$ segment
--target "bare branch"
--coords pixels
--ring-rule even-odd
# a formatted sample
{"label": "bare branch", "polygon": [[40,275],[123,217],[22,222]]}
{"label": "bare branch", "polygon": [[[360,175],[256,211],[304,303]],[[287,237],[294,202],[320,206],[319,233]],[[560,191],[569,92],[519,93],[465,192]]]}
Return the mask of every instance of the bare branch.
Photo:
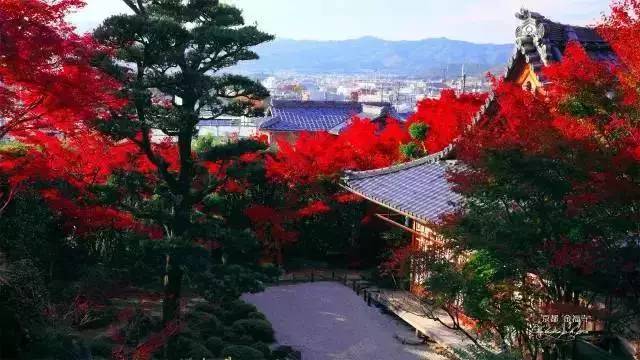
{"label": "bare branch", "polygon": [[14,197],[17,191],[17,187],[12,187],[7,194],[3,194],[2,199],[2,207],[0,207],[0,218]]}
{"label": "bare branch", "polygon": [[139,15],[143,14],[142,13],[135,3],[131,0],[122,0],[130,9],[134,11],[135,14]]}

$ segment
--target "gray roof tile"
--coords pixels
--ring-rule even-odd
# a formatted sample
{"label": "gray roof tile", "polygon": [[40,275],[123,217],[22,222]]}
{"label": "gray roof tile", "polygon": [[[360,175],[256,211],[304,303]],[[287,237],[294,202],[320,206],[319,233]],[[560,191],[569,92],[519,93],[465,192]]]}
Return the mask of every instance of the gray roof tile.
{"label": "gray roof tile", "polygon": [[[286,100],[274,100],[270,106],[271,116],[263,118],[259,126],[261,130],[276,131],[328,131],[335,128],[338,128],[354,116],[361,114],[363,110],[363,103],[351,102],[329,101],[308,101]],[[389,108],[392,116],[395,114],[390,104],[386,103],[366,103]]]}
{"label": "gray roof tile", "polygon": [[369,171],[353,172],[346,172],[343,182],[349,190],[375,202],[401,213],[425,222],[439,222],[441,216],[453,211],[461,200],[461,196],[453,191],[446,175],[448,169],[453,166],[454,162],[440,160],[441,154],[437,154],[404,164]]}

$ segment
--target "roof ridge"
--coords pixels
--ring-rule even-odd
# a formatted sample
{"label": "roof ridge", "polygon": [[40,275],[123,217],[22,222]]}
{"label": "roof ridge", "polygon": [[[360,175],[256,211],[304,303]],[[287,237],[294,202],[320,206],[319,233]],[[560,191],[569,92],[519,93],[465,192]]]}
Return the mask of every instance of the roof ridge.
{"label": "roof ridge", "polygon": [[273,125],[277,123],[281,120],[279,116],[268,116],[270,117],[265,117],[263,118],[264,120],[258,124],[258,128],[262,130]]}
{"label": "roof ridge", "polygon": [[431,163],[435,163],[445,157],[453,147],[452,143],[444,149],[436,153],[425,156],[424,157],[407,162],[376,169],[360,171],[354,171],[348,170],[344,171],[345,175],[345,178],[352,179],[361,179],[375,176],[388,174]]}
{"label": "roof ridge", "polygon": [[327,107],[346,108],[357,107],[361,106],[361,103],[353,101],[322,100],[280,100],[274,99],[271,104],[271,106],[276,107],[292,107],[296,108],[319,107]]}
{"label": "roof ridge", "polygon": [[569,24],[552,19],[545,16],[538,12],[532,11],[526,8],[522,8],[515,13],[515,17],[519,20],[523,22],[529,19],[534,20],[539,23],[545,23],[554,24],[560,26],[567,26],[575,28],[588,29],[595,29],[599,26],[595,25],[575,25]]}

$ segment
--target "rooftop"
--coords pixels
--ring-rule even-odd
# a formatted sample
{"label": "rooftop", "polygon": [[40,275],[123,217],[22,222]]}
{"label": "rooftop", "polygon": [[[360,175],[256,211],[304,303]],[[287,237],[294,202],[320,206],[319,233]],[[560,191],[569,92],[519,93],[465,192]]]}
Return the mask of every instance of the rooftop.
{"label": "rooftop", "polygon": [[600,36],[595,28],[568,25],[552,21],[538,13],[523,9],[516,14],[517,18],[521,20],[521,24],[516,29],[516,49],[507,68],[505,76],[508,80],[517,73],[518,69],[516,65],[519,59],[524,58],[527,64],[531,65],[539,78],[544,83],[540,71],[543,67],[562,60],[567,44],[572,41],[578,42],[592,58],[602,61],[617,61],[617,57],[607,42]]}
{"label": "rooftop", "polygon": [[366,103],[331,101],[310,101],[288,100],[273,100],[270,107],[267,112],[268,116],[261,119],[259,127],[261,130],[276,131],[329,131],[333,129],[336,131],[340,131],[353,116],[365,117],[374,120],[385,115],[394,113],[392,106],[388,103]]}
{"label": "rooftop", "polygon": [[455,165],[455,161],[441,161],[442,152],[434,155],[426,157],[406,163],[369,171],[346,172],[342,182],[351,191],[369,200],[417,220],[432,223],[438,223],[442,216],[453,211],[461,200],[461,196],[453,191],[451,185],[447,180],[446,172]]}

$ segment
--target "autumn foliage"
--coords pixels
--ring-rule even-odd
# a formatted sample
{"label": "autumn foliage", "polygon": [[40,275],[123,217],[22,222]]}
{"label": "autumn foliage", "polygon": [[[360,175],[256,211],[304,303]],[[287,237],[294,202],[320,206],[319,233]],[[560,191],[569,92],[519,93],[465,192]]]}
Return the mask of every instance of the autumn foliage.
{"label": "autumn foliage", "polygon": [[114,96],[114,90],[118,88],[118,83],[92,66],[91,61],[99,49],[91,37],[77,35],[74,28],[65,22],[65,16],[84,4],[81,0],[68,0],[58,1],[52,4],[38,0],[5,0],[0,9],[0,31],[2,38],[0,45],[0,80],[0,116],[5,124],[0,123],[0,139],[10,131],[44,129],[52,131],[73,131],[79,123],[88,122],[108,116],[108,109],[124,105],[122,100]]}
{"label": "autumn foliage", "polygon": [[470,124],[474,114],[478,112],[480,107],[484,102],[486,98],[486,94],[477,94],[467,93],[458,95],[453,89],[442,90],[440,98],[436,99],[430,99],[428,98],[418,102],[416,113],[411,116],[408,120],[408,126],[414,123],[418,123],[425,124],[427,131],[424,139],[418,139],[426,154],[430,154],[435,153],[443,149],[450,144],[462,134]]}
{"label": "autumn foliage", "polygon": [[[637,310],[638,300],[635,289],[640,278],[636,265],[640,257],[637,240],[638,204],[640,197],[638,183],[639,153],[637,50],[630,41],[640,28],[637,18],[638,1],[614,2],[613,13],[601,27],[601,32],[611,43],[619,59],[593,59],[580,43],[568,43],[562,60],[541,70],[548,82],[542,90],[533,93],[510,81],[498,81],[493,88],[495,99],[481,120],[461,137],[455,147],[456,158],[466,164],[450,175],[454,188],[466,197],[460,210],[448,216],[441,230],[451,241],[455,254],[472,254],[463,268],[455,270],[449,265],[442,265],[426,282],[437,295],[456,294],[464,299],[464,311],[481,325],[498,331],[513,331],[512,335],[503,338],[518,352],[533,357],[554,340],[536,337],[524,325],[536,322],[546,308],[564,308],[579,313],[589,313],[594,322],[612,324],[620,318]],[[596,299],[607,311],[601,311],[584,303],[586,298]]]}
{"label": "autumn foliage", "polygon": [[267,177],[275,182],[287,184],[291,186],[307,185],[321,180],[336,181],[344,170],[365,170],[388,166],[401,159],[398,149],[400,145],[408,140],[408,134],[397,120],[389,119],[388,123],[383,130],[379,131],[378,126],[367,119],[361,119],[355,118],[343,133],[338,136],[323,132],[317,133],[302,133],[294,143],[283,141],[278,142],[278,151],[276,155],[267,159]]}
{"label": "autumn foliage", "polygon": [[131,230],[143,228],[136,224],[131,215],[110,207],[101,206],[92,199],[92,187],[105,182],[115,170],[135,167],[137,163],[130,144],[113,142],[90,129],[95,119],[108,119],[108,110],[121,107],[125,103],[115,95],[119,83],[91,66],[91,60],[100,48],[90,38],[77,35],[72,27],[65,22],[64,16],[84,3],[80,1],[60,1],[50,4],[40,1],[8,1],[3,2],[0,11],[0,30],[2,37],[0,44],[0,94],[0,140],[8,135],[21,145],[3,147],[0,153],[0,168],[5,181],[0,189],[0,198],[9,201],[19,191],[35,186],[40,190],[44,198],[65,220],[69,231],[79,235],[105,228]]}

